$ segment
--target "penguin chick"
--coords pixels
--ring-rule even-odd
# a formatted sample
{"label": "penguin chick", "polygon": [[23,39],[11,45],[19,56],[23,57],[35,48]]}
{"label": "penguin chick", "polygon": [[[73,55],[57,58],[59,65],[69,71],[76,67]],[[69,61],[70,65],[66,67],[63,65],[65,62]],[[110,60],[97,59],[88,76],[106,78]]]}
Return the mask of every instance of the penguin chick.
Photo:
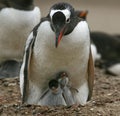
{"label": "penguin chick", "polygon": [[60,72],[60,73],[57,78],[58,78],[58,82],[59,82],[61,87],[63,91],[63,94],[65,101],[68,106],[74,105],[76,103],[74,98],[72,97],[74,97],[73,93],[76,94],[75,92],[79,92],[75,89],[71,87],[73,86],[70,85],[70,81],[67,73],[64,71],[65,72]]}
{"label": "penguin chick", "polygon": [[56,79],[57,79],[61,86],[61,88],[63,88],[67,85],[68,85],[69,82],[68,75],[65,71],[61,72],[60,72],[57,77]]}
{"label": "penguin chick", "polygon": [[40,104],[39,102],[38,104],[46,106],[53,106],[66,105],[65,101],[62,94],[62,89],[61,89],[59,84],[57,80],[53,79],[51,80],[50,80],[49,84],[49,88],[46,93],[42,96],[41,96],[40,100]]}

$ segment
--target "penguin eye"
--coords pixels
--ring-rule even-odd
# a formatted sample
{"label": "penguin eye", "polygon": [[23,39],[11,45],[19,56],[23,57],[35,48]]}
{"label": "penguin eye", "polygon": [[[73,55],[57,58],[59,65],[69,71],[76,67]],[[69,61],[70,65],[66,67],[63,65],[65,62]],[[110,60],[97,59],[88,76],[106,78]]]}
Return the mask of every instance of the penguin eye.
{"label": "penguin eye", "polygon": [[66,23],[70,23],[70,19],[69,17],[66,21]]}

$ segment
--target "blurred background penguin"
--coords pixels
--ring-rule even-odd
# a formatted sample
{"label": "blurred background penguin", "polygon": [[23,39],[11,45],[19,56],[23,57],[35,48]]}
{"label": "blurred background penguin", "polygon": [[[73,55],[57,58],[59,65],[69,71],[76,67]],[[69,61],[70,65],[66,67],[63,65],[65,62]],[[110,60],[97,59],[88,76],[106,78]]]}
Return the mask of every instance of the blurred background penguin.
{"label": "blurred background penguin", "polygon": [[0,78],[5,77],[13,77],[18,76],[20,67],[20,61],[22,61],[24,49],[25,43],[27,38],[29,34],[32,30],[35,25],[39,23],[40,19],[41,16],[39,7],[34,6],[34,1],[32,0],[0,0]]}

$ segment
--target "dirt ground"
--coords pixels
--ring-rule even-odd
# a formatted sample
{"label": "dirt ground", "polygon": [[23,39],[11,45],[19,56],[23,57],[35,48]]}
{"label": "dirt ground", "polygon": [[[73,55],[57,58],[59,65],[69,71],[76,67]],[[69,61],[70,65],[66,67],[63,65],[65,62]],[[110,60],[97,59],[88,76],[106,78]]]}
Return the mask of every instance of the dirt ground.
{"label": "dirt ground", "polygon": [[19,79],[17,78],[12,78],[0,79],[0,91],[1,89],[0,96],[0,116],[120,116],[120,77],[114,77],[103,73],[103,70],[97,69],[95,71],[95,82],[92,100],[85,105],[86,106],[72,107],[67,107],[63,106],[55,107],[44,107],[32,105],[26,105],[21,103],[20,93],[19,86]]}

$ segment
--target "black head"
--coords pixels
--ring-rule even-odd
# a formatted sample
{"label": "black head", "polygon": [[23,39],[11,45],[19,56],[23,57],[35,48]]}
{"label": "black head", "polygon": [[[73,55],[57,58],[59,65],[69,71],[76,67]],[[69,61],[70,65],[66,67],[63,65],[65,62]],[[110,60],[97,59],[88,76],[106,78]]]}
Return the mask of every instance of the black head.
{"label": "black head", "polygon": [[50,10],[49,15],[51,22],[51,26],[53,31],[55,32],[56,36],[56,45],[55,43],[56,47],[57,47],[60,42],[61,39],[63,35],[66,35],[72,32],[76,25],[77,25],[79,17],[78,18],[77,14],[74,9],[70,4],[66,3],[58,3],[54,5],[53,5]]}
{"label": "black head", "polygon": [[0,0],[0,9],[8,7],[6,8],[13,8],[21,10],[32,10],[34,8],[33,1],[34,0]]}
{"label": "black head", "polygon": [[53,89],[57,89],[59,85],[58,81],[54,79],[50,80],[49,84],[49,88],[53,90]]}

